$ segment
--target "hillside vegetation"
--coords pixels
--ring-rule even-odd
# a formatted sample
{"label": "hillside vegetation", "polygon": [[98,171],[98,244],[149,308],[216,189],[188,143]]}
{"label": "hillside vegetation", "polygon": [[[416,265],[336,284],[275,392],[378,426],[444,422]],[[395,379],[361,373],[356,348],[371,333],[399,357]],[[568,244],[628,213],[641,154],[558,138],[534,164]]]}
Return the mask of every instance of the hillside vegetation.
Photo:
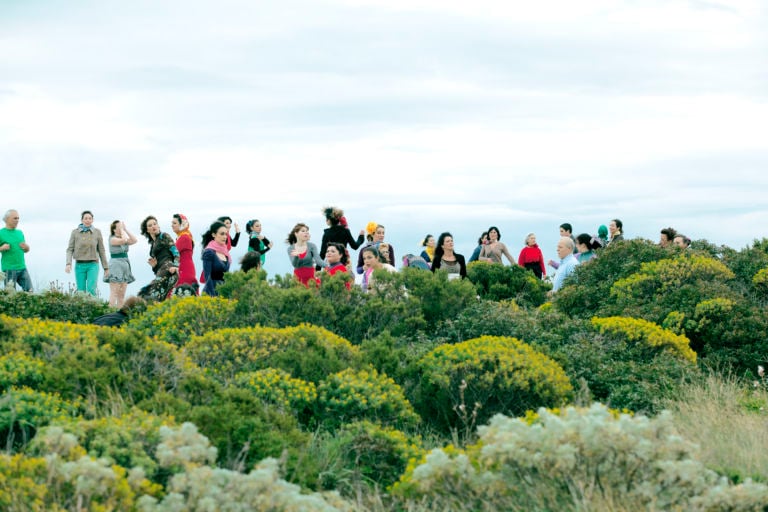
{"label": "hillside vegetation", "polygon": [[287,276],[268,282],[264,273],[228,274],[218,297],[175,298],[151,306],[120,328],[96,327],[88,322],[108,310],[104,303],[54,290],[37,294],[0,292],[0,493],[0,510],[17,511],[361,511],[634,510],[764,511],[768,502],[768,411],[768,386],[761,367],[768,366],[768,239],[739,251],[698,241],[691,250],[664,249],[641,239],[608,246],[595,260],[581,266],[551,301],[546,301],[550,286],[522,268],[473,262],[464,281],[416,269],[376,275],[376,294],[346,288],[344,275],[323,280],[321,287],[304,288]]}

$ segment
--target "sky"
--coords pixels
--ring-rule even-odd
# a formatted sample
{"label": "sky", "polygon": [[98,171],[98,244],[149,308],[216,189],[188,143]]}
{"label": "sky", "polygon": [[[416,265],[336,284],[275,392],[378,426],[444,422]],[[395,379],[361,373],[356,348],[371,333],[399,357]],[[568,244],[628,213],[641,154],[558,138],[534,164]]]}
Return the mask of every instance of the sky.
{"label": "sky", "polygon": [[[766,235],[768,80],[768,6],[761,0],[561,1],[528,2],[431,0],[179,1],[0,0],[0,210],[17,209],[28,244],[27,265],[37,289],[74,282],[64,271],[66,244],[84,209],[94,211],[96,227],[107,233],[110,221],[121,218],[136,235],[142,218],[153,214],[169,232],[172,213],[187,214],[197,241],[216,216],[229,215],[244,229],[246,220],[258,217],[274,247],[264,266],[271,275],[291,272],[284,241],[295,222],[306,222],[319,245],[325,224],[321,211],[326,204],[343,207],[354,233],[371,221],[383,224],[397,255],[419,252],[423,235],[451,231],[458,251],[469,257],[481,232],[494,224],[516,258],[528,233],[535,232],[546,259],[554,258],[560,223],[571,222],[575,233],[592,233],[615,217],[623,220],[626,237],[658,240],[660,228],[672,226],[690,237],[741,248]],[[129,295],[152,278],[143,239],[129,252],[137,281],[128,288]],[[246,251],[244,242],[233,251],[237,259]]]}

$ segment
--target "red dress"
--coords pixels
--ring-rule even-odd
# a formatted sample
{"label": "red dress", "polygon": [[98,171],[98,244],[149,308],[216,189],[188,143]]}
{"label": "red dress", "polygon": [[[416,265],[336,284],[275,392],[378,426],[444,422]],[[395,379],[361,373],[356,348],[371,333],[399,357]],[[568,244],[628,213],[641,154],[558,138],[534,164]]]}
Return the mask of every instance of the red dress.
{"label": "red dress", "polygon": [[180,286],[184,284],[192,285],[197,291],[198,285],[195,267],[193,259],[193,243],[192,238],[188,235],[182,235],[177,239],[175,244],[179,254],[179,264],[178,271],[179,277],[176,287]]}
{"label": "red dress", "polygon": [[[347,273],[347,267],[341,263],[337,263],[337,264],[327,268],[327,272],[332,276],[338,273]],[[345,285],[347,289],[351,289],[351,281],[346,281]]]}
{"label": "red dress", "polygon": [[[315,279],[315,273],[314,266],[309,266],[307,267],[299,267],[294,269],[294,274],[300,282],[304,285],[308,287],[309,281]],[[299,259],[302,259],[306,257],[306,251],[298,255]]]}

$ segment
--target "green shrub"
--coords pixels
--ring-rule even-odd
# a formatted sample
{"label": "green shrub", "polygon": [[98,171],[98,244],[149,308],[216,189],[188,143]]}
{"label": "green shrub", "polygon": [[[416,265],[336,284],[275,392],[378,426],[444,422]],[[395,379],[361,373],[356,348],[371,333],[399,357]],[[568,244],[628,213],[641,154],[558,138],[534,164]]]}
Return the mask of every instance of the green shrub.
{"label": "green shrub", "polygon": [[541,305],[546,299],[546,292],[551,289],[550,285],[539,279],[528,270],[517,265],[508,266],[486,262],[472,262],[467,269],[468,279],[474,284],[478,294],[483,299],[496,301],[512,299],[522,306],[533,307]]}
{"label": "green shrub", "polygon": [[74,416],[79,413],[79,404],[63,400],[59,395],[36,391],[26,387],[18,388],[12,387],[0,395],[0,438],[7,447],[21,447],[30,441],[38,430],[56,420]]}
{"label": "green shrub", "polygon": [[301,418],[305,416],[313,406],[317,398],[317,391],[314,383],[292,378],[289,374],[279,369],[268,368],[263,370],[239,373],[235,377],[234,382],[238,387],[247,389],[264,402],[274,405],[281,410],[291,412]]}
{"label": "green shrub", "polygon": [[179,346],[184,345],[193,335],[201,335],[231,324],[236,318],[234,314],[236,304],[232,301],[222,298],[203,295],[198,297],[175,298],[157,303],[151,306],[142,314],[131,319],[127,324],[128,328]]}
{"label": "green shrub", "polygon": [[573,388],[563,369],[553,360],[514,338],[484,336],[465,342],[437,347],[420,360],[419,367],[422,373],[422,383],[414,400],[423,418],[433,422],[440,429],[466,427],[466,418],[472,417],[473,422],[481,423],[497,413],[522,414],[527,410],[541,406],[559,406],[572,396]]}
{"label": "green shrub", "polygon": [[299,326],[280,329],[261,327],[226,329],[217,329],[192,338],[186,348],[191,360],[221,381],[228,382],[232,380],[236,373],[254,371],[271,367],[281,369],[289,373],[292,377],[316,383],[330,374],[348,367],[359,367],[361,359],[358,348],[353,346],[346,340],[322,328],[304,324]]}
{"label": "green shrub", "polygon": [[[127,468],[141,467],[148,478],[153,478],[157,471],[158,465],[154,458],[155,451],[160,441],[159,432],[160,427],[174,423],[171,418],[155,416],[140,410],[133,410],[122,416],[105,416],[91,420],[73,419],[57,422],[56,427],[46,427],[39,433],[38,437],[46,438],[46,429],[56,428],[76,436],[80,445],[91,458],[98,459],[106,458],[111,463]],[[35,455],[44,456],[48,454],[46,442],[35,440],[30,445],[28,453]]]}
{"label": "green shrub", "polygon": [[590,261],[588,265],[578,265],[574,273],[574,278],[578,285],[562,288],[554,297],[554,303],[558,310],[564,312],[569,316],[575,316],[588,319],[594,316],[609,316],[618,314],[613,307],[613,301],[610,291],[614,283],[639,271],[643,263],[667,259],[677,251],[664,249],[649,240],[634,239],[618,244],[612,244],[601,250],[598,257]]}
{"label": "green shrub", "polygon": [[20,351],[12,351],[0,357],[0,390],[5,390],[12,386],[33,386],[37,384],[42,380],[45,363],[38,359],[30,357],[25,353]]}
{"label": "green shrub", "polygon": [[412,426],[419,422],[419,418],[405,397],[401,388],[391,378],[372,369],[358,371],[348,369],[329,376],[318,385],[317,414],[318,421],[332,428],[358,420],[371,420],[385,425],[404,426]]}
{"label": "green shrub", "polygon": [[19,293],[0,290],[0,314],[5,314],[17,317],[46,319],[83,324],[88,324],[95,318],[113,310],[107,303],[88,294],[76,293],[67,293],[53,289],[37,293]]}
{"label": "green shrub", "polygon": [[669,259],[642,264],[639,271],[625,278],[616,281],[611,288],[610,296],[615,302],[615,315],[628,315],[641,318],[661,324],[670,312],[677,311],[691,317],[697,304],[705,300],[720,297],[737,297],[732,288],[732,282],[735,276],[725,265],[715,259],[693,254],[695,255],[681,255],[674,259]]}

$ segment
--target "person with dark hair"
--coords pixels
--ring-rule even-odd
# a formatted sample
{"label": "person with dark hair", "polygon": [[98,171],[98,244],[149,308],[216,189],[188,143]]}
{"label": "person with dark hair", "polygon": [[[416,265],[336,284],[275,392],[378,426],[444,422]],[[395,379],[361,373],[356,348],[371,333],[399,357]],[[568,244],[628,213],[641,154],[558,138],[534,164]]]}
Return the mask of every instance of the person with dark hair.
{"label": "person with dark hair", "polygon": [[454,242],[452,234],[448,232],[442,232],[438,238],[436,245],[434,256],[434,260],[431,267],[433,273],[438,270],[447,271],[449,279],[462,278],[466,278],[467,275],[465,257],[454,252]]}
{"label": "person with dark hair", "polygon": [[[385,235],[385,226],[380,224],[376,224],[370,241],[364,248],[372,245],[377,246],[384,241]],[[362,275],[364,267],[363,253],[361,249],[359,253],[357,267],[357,273]],[[395,258],[394,249],[390,243],[389,248],[389,252],[388,263],[394,267],[395,267]]]}
{"label": "person with dark hair", "polygon": [[193,258],[194,243],[188,219],[185,215],[178,213],[173,215],[171,226],[173,231],[176,235],[175,245],[179,255],[178,279],[176,288],[186,285],[192,287],[195,291],[195,295],[198,295],[199,285],[196,276],[196,270]]}
{"label": "person with dark hair", "polygon": [[469,263],[476,261],[478,261],[480,253],[484,245],[486,245],[488,241],[488,234],[485,230],[478,239],[478,244],[470,258]]}
{"label": "person with dark hair", "polygon": [[666,227],[668,228],[663,228],[660,232],[660,238],[659,245],[664,248],[670,247],[672,244],[675,237],[677,233],[675,229],[671,227]]}
{"label": "person with dark hair", "polygon": [[289,245],[287,250],[291,263],[294,268],[294,274],[301,283],[308,287],[310,280],[315,279],[315,266],[324,267],[324,262],[320,257],[318,249],[314,243],[309,242],[310,235],[308,226],[303,223],[297,223],[288,235],[286,241]]}
{"label": "person with dark hair", "polygon": [[397,272],[391,265],[388,265],[388,259],[380,253],[376,246],[370,245],[363,248],[361,251],[364,263],[363,272],[362,287],[363,291],[375,293],[374,280],[374,276],[373,275],[376,270],[386,269],[392,272]]}
{"label": "person with dark hair", "polygon": [[203,269],[203,274],[205,278],[204,293],[210,296],[217,296],[216,287],[224,282],[224,274],[230,270],[231,261],[230,248],[227,243],[229,234],[229,230],[224,222],[218,221],[214,221],[203,235],[202,240],[202,245],[204,248],[202,255]]}
{"label": "person with dark hair", "polygon": [[92,226],[94,218],[91,211],[87,210],[81,213],[81,223],[71,233],[66,253],[66,261],[65,272],[70,273],[72,269],[72,261],[75,260],[75,276],[78,291],[84,291],[95,296],[97,292],[98,266],[98,261],[101,260],[105,279],[109,274],[109,267],[101,231]]}
{"label": "person with dark hair", "polygon": [[592,259],[596,256],[595,250],[602,247],[602,244],[598,238],[586,233],[582,233],[576,237],[577,243],[578,254],[577,258],[580,263],[583,263]]}
{"label": "person with dark hair", "polygon": [[240,259],[241,270],[246,273],[253,269],[258,270],[261,268],[261,254],[257,251],[249,251]]}
{"label": "person with dark hair", "polygon": [[610,239],[608,244],[618,241],[624,241],[623,230],[623,224],[621,220],[617,219],[613,219],[609,224],[608,228],[610,233]]}
{"label": "person with dark hair", "polygon": [[139,291],[138,296],[148,301],[161,301],[167,298],[178,280],[179,253],[171,236],[161,231],[156,217],[150,215],[141,222],[141,234],[146,237],[150,247],[150,256],[147,261],[155,275],[154,279]]}
{"label": "person with dark hair", "polygon": [[5,212],[3,219],[5,226],[0,231],[0,250],[2,262],[1,264],[2,270],[5,274],[4,281],[4,287],[7,289],[15,289],[17,284],[21,287],[22,291],[32,292],[32,285],[30,276],[26,267],[25,259],[25,255],[30,249],[21,230],[17,229],[20,217],[17,210],[11,209]]}
{"label": "person with dark hair", "polygon": [[[351,268],[346,253],[346,249],[342,244],[334,242],[329,242],[326,252],[326,261],[328,265],[324,270],[331,276],[335,275],[338,273],[347,274],[352,278]],[[352,279],[351,279],[345,283],[346,289],[351,289]]]}
{"label": "person with dark hair", "polygon": [[536,242],[536,235],[533,233],[529,233],[525,240],[525,245],[519,254],[518,265],[530,270],[540,279],[544,276],[546,276],[546,268],[542,251]]}
{"label": "person with dark hair", "polygon": [[114,220],[110,226],[109,247],[111,259],[110,260],[110,267],[111,271],[108,276],[104,276],[104,281],[109,283],[110,291],[109,305],[115,307],[121,307],[123,303],[127,289],[127,285],[135,281],[128,256],[129,246],[135,244],[137,241],[136,237],[128,231],[124,222],[119,220]]}
{"label": "person with dark hair", "polygon": [[511,265],[515,265],[516,264],[508,249],[504,243],[500,242],[501,235],[499,229],[495,226],[488,227],[488,243],[482,248],[478,259],[481,261],[485,261],[502,264],[502,255],[506,256]]}
{"label": "person with dark hair", "polygon": [[260,253],[260,266],[265,263],[265,253],[271,249],[273,245],[262,233],[262,227],[261,222],[257,219],[251,219],[246,224],[246,232],[249,237],[248,252],[254,251]]}
{"label": "person with dark hair", "polygon": [[328,226],[324,231],[321,243],[320,252],[320,258],[325,260],[327,248],[330,243],[336,243],[341,244],[346,250],[347,244],[352,250],[357,250],[365,241],[365,232],[362,228],[358,235],[357,239],[353,238],[347,224],[343,210],[336,207],[326,207],[322,210]]}
{"label": "person with dark hair", "polygon": [[225,225],[227,229],[227,250],[230,251],[232,247],[236,247],[238,243],[240,236],[240,229],[238,224],[234,223],[236,233],[234,239],[230,236],[229,232],[233,223],[231,217],[227,216],[220,216],[217,220]]}
{"label": "person with dark hair", "polygon": [[691,244],[691,239],[688,237],[680,233],[677,233],[673,240],[674,245],[683,249],[689,248]]}
{"label": "person with dark hair", "polygon": [[434,257],[436,244],[435,238],[431,234],[427,234],[422,241],[421,245],[425,249],[421,252],[420,256],[431,266]]}
{"label": "person with dark hair", "polygon": [[559,226],[559,231],[560,237],[567,236],[571,238],[574,243],[574,254],[577,254],[576,239],[572,232],[573,230],[571,223],[564,223]]}
{"label": "person with dark hair", "polygon": [[102,315],[94,319],[91,323],[95,325],[118,327],[130,319],[131,316],[141,312],[146,308],[146,301],[138,297],[130,297],[124,301],[124,302],[119,310],[108,314]]}

